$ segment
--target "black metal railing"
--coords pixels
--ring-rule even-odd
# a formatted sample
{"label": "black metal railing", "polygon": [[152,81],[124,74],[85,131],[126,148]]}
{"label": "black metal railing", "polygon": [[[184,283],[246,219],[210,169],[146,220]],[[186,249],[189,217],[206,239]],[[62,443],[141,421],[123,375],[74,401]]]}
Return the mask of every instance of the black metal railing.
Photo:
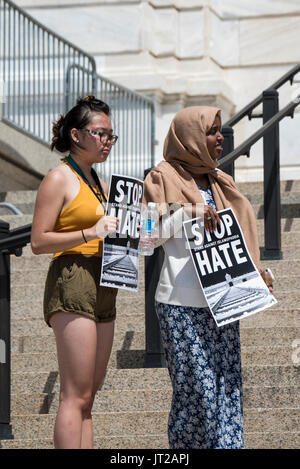
{"label": "black metal railing", "polygon": [[[264,102],[265,104],[264,95],[265,91],[264,91],[244,107],[237,113],[222,125],[222,132],[224,136],[223,149],[222,157],[221,161],[230,153],[234,151],[234,131],[233,127],[240,122],[243,118],[248,117],[249,120],[261,118],[263,119],[263,123],[265,123],[265,116],[269,114],[269,112],[263,110],[262,112],[254,113],[255,109],[262,104],[264,109]],[[295,76],[300,72],[300,63],[286,73],[266,89],[269,90],[278,90],[289,81],[291,85],[294,83]],[[236,158],[223,160],[229,162],[222,165],[223,169],[234,177],[234,161]],[[249,156],[250,149],[253,144],[250,137],[245,143],[247,143],[244,155]],[[254,143],[262,137],[260,135]]]}
{"label": "black metal railing", "polygon": [[[247,116],[250,121],[253,118],[258,118],[262,117],[262,114],[253,114],[254,109],[256,109],[263,101],[263,93],[258,96],[248,104],[232,117],[224,124],[225,126],[232,127],[245,117]],[[299,63],[268,87],[268,89],[277,90],[281,87],[288,82],[292,85],[294,81],[294,77],[300,72],[300,65]]]}
{"label": "black metal railing", "polygon": [[0,316],[0,408],[0,439],[13,439],[13,435],[11,423],[11,343],[10,320],[10,255],[22,256],[22,248],[30,242],[31,224],[12,230],[9,229],[9,224],[4,221],[0,220]]}
{"label": "black metal railing", "polygon": [[[259,140],[263,138],[264,198],[264,249],[262,253],[262,259],[279,259],[282,257],[281,248],[281,225],[280,202],[280,145],[279,124],[282,119],[286,117],[293,117],[295,108],[300,104],[300,93],[294,100],[289,103],[281,110],[279,110],[278,91],[274,89],[269,88],[262,93],[263,113],[262,111],[263,126],[241,144],[237,148],[233,149],[233,129],[227,126],[225,126],[227,139],[225,142],[225,155],[221,158],[219,167],[233,176],[234,174],[234,163],[237,158],[242,155],[250,156],[251,147]],[[300,66],[292,69],[290,73],[292,77],[300,71]],[[245,115],[247,106],[243,112],[239,113],[241,119]],[[289,74],[285,74],[285,79],[289,80]],[[282,80],[278,80],[277,84],[282,84]],[[238,121],[232,118],[232,122],[236,123]]]}
{"label": "black metal railing", "polygon": [[[242,155],[250,156],[251,147],[263,137],[264,196],[264,248],[261,254],[261,259],[282,259],[281,244],[280,183],[280,155],[279,126],[280,121],[287,116],[293,117],[295,108],[300,104],[300,95],[279,111],[278,96],[278,89],[288,81],[292,84],[296,74],[300,72],[300,65],[297,65],[278,80],[228,121],[222,126],[222,132],[224,136],[223,149],[223,155],[218,166],[234,177],[234,161]],[[164,366],[164,356],[161,345],[160,332],[154,308],[154,296],[164,258],[162,248],[158,247],[155,251],[151,259],[145,259],[145,280],[146,284],[145,297],[146,332],[146,346],[145,365],[150,366]],[[263,126],[234,150],[234,131],[233,126],[246,116],[250,118],[263,118]],[[263,112],[259,114],[252,114],[256,107],[261,104],[263,105]],[[145,173],[149,172],[149,168]]]}

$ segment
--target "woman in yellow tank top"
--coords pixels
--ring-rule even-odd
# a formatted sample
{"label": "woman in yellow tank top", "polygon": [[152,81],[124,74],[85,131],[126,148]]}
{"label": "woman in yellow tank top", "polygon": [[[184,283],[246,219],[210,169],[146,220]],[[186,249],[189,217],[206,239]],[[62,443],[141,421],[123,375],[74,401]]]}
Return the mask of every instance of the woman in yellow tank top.
{"label": "woman in yellow tank top", "polygon": [[38,191],[32,227],[31,246],[34,254],[53,253],[46,281],[44,297],[44,315],[46,323],[53,329],[56,340],[60,378],[60,403],[54,430],[54,448],[71,448],[86,449],[93,448],[93,435],[91,411],[96,393],[104,378],[112,347],[116,310],[115,306],[117,290],[99,286],[103,238],[117,230],[118,218],[105,215],[105,206],[107,187],[104,181],[99,181],[92,167],[92,163],[101,163],[106,160],[117,137],[113,134],[108,105],[92,96],[81,100],[68,113],[53,124],[53,136],[51,148],[64,153],[69,152],[68,157],[63,159],[61,164],[50,172],[43,180]]}

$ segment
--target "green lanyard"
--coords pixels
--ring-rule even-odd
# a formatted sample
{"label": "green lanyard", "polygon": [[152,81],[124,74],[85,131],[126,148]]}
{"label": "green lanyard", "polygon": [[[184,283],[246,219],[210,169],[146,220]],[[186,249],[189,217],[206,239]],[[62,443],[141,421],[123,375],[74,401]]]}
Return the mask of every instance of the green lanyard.
{"label": "green lanyard", "polygon": [[78,173],[94,194],[97,198],[101,204],[105,212],[105,203],[107,199],[103,190],[100,182],[96,172],[92,167],[91,169],[91,173],[101,194],[101,198],[99,195],[93,188],[90,184],[80,167],[77,164],[72,158],[71,155],[68,155],[67,160],[68,162],[74,170]]}

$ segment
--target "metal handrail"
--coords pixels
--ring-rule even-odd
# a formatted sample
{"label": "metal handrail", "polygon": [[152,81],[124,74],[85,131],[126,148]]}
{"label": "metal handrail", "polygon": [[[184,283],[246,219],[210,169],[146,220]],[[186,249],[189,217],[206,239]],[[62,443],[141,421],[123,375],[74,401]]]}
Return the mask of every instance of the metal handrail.
{"label": "metal handrail", "polygon": [[1,289],[1,311],[0,334],[1,349],[0,372],[1,379],[0,382],[0,439],[13,439],[14,437],[11,422],[11,325],[10,321],[11,317],[11,282],[10,255],[21,256],[23,247],[30,243],[31,231],[31,224],[22,226],[15,229],[9,230],[9,224],[0,219],[0,267]]}
{"label": "metal handrail", "polygon": [[[0,77],[5,83],[6,98],[3,105],[2,120],[46,143],[50,142],[52,120],[53,122],[62,111],[62,107],[58,97],[63,93],[63,75],[68,63],[76,61],[85,65],[92,73],[96,74],[96,63],[93,57],[42,24],[10,0],[0,0],[0,62],[1,66]],[[86,76],[77,74],[77,94],[86,93],[91,89]]]}
{"label": "metal handrail", "polygon": [[85,52],[84,50],[73,44],[62,36],[51,30],[44,25],[32,16],[27,12],[12,1],[10,0],[3,0],[3,4],[4,3],[8,5],[13,9],[17,11],[24,17],[30,21],[30,22],[57,39],[70,47],[77,50],[80,53],[90,58],[91,62],[95,63],[95,68],[96,70],[96,65],[94,57]]}
{"label": "metal handrail", "polygon": [[[110,84],[117,87],[122,91],[129,93],[137,97],[142,99],[147,102],[151,105],[154,105],[154,100],[134,90],[132,90],[125,86],[118,83],[113,80],[109,79],[98,74],[97,73],[93,79],[103,79],[101,80],[106,81]],[[87,69],[78,64],[70,64],[67,69],[66,76],[66,83],[67,85],[70,81],[70,75],[71,69],[76,68],[81,70],[88,74],[92,73]],[[92,89],[93,92],[96,92],[96,84],[93,84]],[[67,105],[66,105],[66,111],[71,106]]]}
{"label": "metal handrail", "polygon": [[[93,94],[98,94],[104,101],[108,102],[112,110],[114,124],[119,135],[119,146],[113,147],[111,158],[106,162],[95,166],[99,174],[107,179],[112,172],[119,173],[125,173],[133,176],[142,177],[146,167],[153,166],[155,161],[155,104],[153,99],[143,95],[99,74],[96,74],[91,77]],[[72,69],[78,69],[90,76],[91,72],[78,64],[70,64],[66,72],[65,85],[65,111],[70,108],[71,104],[70,88],[71,76]],[[132,127],[130,131],[125,125],[125,121],[130,122]],[[142,128],[137,132],[142,123]],[[134,135],[136,132],[138,136]]]}
{"label": "metal handrail", "polygon": [[300,94],[294,103],[294,100],[287,105],[259,129],[235,149],[231,152],[225,156],[221,158],[219,164],[219,168],[226,166],[234,162],[239,156],[244,155],[249,155],[249,152],[252,146],[269,131],[285,117],[293,117],[294,110],[300,103]]}
{"label": "metal handrail", "polygon": [[[108,161],[101,165],[101,176],[107,179],[111,173],[125,173],[130,176],[143,177],[143,170],[154,163],[155,128],[154,124],[155,102],[148,97],[120,85],[109,79],[97,74],[96,63],[93,57],[40,23],[10,0],[0,0],[0,76],[6,83],[7,99],[3,105],[2,120],[6,123],[46,144],[50,144],[52,122],[66,112],[66,103],[68,108],[72,107],[78,98],[92,94],[108,101],[109,105],[116,115],[117,126],[114,130],[119,136],[118,143],[114,147]],[[131,125],[127,127],[127,120]],[[133,126],[134,132],[129,130]],[[100,172],[100,165],[96,169]]]}
{"label": "metal handrail", "polygon": [[9,231],[8,236],[0,239],[0,251],[4,250],[14,254],[16,249],[22,248],[29,244],[31,239],[31,231],[33,225],[29,224]]}
{"label": "metal handrail", "polygon": [[4,202],[0,202],[0,208],[3,207],[10,209],[14,214],[19,215],[23,215],[23,213],[14,205],[10,203]]}
{"label": "metal handrail", "polygon": [[[243,108],[234,116],[227,121],[224,125],[225,126],[233,127],[235,125],[243,118],[248,115],[249,121],[252,116],[251,114],[254,109],[263,102],[263,93],[262,93],[258,96]],[[292,86],[293,80],[295,75],[300,72],[300,63],[286,73],[266,89],[273,89],[277,90],[283,85],[289,81]]]}

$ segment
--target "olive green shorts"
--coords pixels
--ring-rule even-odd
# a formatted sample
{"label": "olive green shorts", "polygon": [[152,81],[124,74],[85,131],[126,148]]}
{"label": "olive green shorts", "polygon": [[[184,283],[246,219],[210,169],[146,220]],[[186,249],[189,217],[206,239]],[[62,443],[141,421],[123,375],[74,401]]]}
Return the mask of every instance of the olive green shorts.
{"label": "olive green shorts", "polygon": [[101,258],[96,256],[76,254],[74,255],[66,255],[55,258],[51,261],[46,280],[44,296],[44,318],[49,327],[51,326],[49,321],[53,314],[60,312],[74,313],[92,319],[97,322],[109,322],[114,320],[116,316],[116,301],[117,289],[101,286],[99,284],[101,269]]}

